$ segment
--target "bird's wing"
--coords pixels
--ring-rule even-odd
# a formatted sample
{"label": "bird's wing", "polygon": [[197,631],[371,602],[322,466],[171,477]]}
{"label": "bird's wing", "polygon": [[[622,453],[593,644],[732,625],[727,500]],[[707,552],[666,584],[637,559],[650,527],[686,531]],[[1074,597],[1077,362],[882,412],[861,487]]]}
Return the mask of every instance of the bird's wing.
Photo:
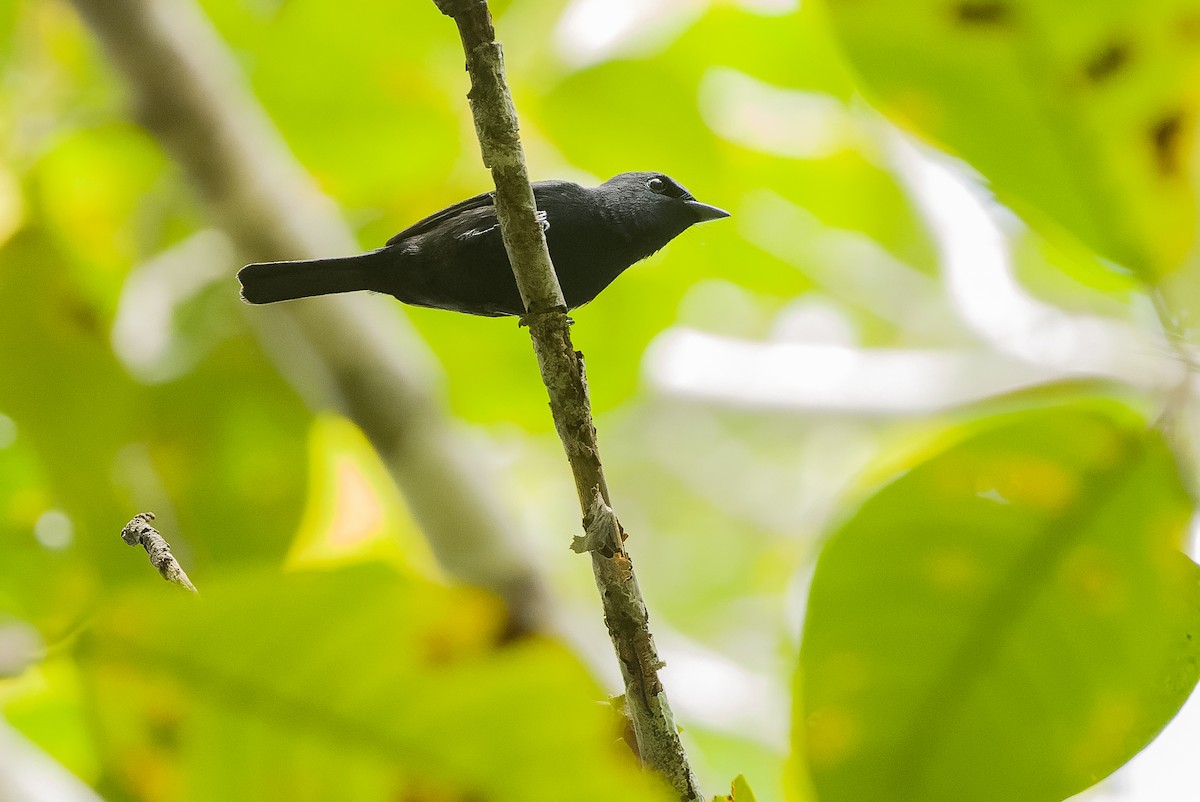
{"label": "bird's wing", "polygon": [[446,221],[468,212],[485,209],[490,211],[493,222],[495,218],[493,193],[483,193],[462,201],[433,214],[421,220],[389,239],[385,246],[390,246],[406,239],[426,233]]}
{"label": "bird's wing", "polygon": [[[391,246],[411,237],[418,236],[444,224],[451,234],[460,238],[480,235],[493,229],[498,224],[494,207],[494,194],[490,192],[480,194],[450,206],[419,221],[389,239],[385,246]],[[540,208],[551,193],[562,192],[564,188],[579,189],[578,185],[556,180],[533,182],[535,197]],[[545,229],[549,224],[544,211],[539,211],[538,218]]]}
{"label": "bird's wing", "polygon": [[439,237],[448,237],[457,240],[469,240],[493,232],[499,237],[499,223],[496,211],[494,206],[489,205],[475,208],[462,209],[455,214],[440,221],[436,226]]}

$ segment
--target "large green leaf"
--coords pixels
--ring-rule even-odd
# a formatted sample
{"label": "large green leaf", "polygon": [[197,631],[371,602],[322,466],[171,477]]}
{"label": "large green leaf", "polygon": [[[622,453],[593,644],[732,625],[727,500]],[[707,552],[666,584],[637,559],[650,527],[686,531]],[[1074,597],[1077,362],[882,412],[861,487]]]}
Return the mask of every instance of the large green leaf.
{"label": "large green leaf", "polygon": [[1177,711],[1196,681],[1200,620],[1200,570],[1177,551],[1192,508],[1164,443],[1124,409],[1079,405],[1001,416],[879,491],[831,538],[816,567],[802,649],[796,735],[822,802],[874,799],[917,801],[1061,800],[1106,776],[1143,747]]}
{"label": "large green leaf", "polygon": [[1200,4],[1194,0],[1091,0],[827,0],[849,56],[885,112],[926,137],[962,156],[991,180],[1001,196],[1038,221],[1065,228],[1093,248],[1150,279],[1179,266],[1193,240],[1195,208],[1189,172],[1197,100],[1197,55],[1200,48]]}
{"label": "large green leaf", "polygon": [[270,572],[201,587],[200,601],[165,586],[153,586],[157,592],[127,595],[101,612],[81,645],[80,657],[97,705],[98,732],[123,793],[160,800],[268,799],[313,800],[477,799],[559,802],[563,800],[667,800],[666,788],[640,769],[620,741],[617,719],[576,658],[559,644],[539,638],[505,643],[500,605],[479,592],[405,580],[378,568],[279,576]]}

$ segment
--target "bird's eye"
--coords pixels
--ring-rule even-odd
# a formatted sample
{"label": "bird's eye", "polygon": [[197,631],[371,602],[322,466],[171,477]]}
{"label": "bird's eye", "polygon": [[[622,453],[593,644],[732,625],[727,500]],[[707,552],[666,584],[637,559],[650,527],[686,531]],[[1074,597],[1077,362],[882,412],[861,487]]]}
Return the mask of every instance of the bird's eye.
{"label": "bird's eye", "polygon": [[666,186],[663,180],[657,177],[655,177],[648,180],[646,184],[649,189],[657,194],[663,194]]}

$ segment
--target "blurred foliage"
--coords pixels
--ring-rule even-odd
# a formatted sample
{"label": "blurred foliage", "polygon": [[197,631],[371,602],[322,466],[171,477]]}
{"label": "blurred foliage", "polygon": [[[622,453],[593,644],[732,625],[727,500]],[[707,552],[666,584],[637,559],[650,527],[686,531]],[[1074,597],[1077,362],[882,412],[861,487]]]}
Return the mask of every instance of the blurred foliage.
{"label": "blurred foliage", "polygon": [[1179,267],[1193,244],[1196,212],[1191,181],[1191,142],[1200,101],[1200,7],[1192,0],[1148,0],[1144,2],[1053,0],[1031,3],[985,0],[916,3],[882,0],[829,0],[833,19],[855,64],[887,113],[923,135],[954,150],[993,181],[999,195],[1034,220],[1054,224],[1056,233],[1068,232],[1107,257],[1150,278]]}
{"label": "blurred foliage", "polygon": [[513,800],[612,799],[667,800],[657,780],[642,773],[611,732],[611,717],[578,661],[559,645],[537,639],[503,644],[504,615],[493,600],[475,592],[401,580],[385,571],[358,569],[288,576],[250,574],[206,587],[201,605],[179,593],[167,601],[158,593],[133,593],[100,611],[78,649],[106,732],[103,781],[122,797],[206,800],[224,798],[368,799]]}
{"label": "blurred foliage", "polygon": [[1088,405],[1009,414],[964,427],[963,440],[916,467],[871,497],[828,542],[816,566],[801,654],[801,717],[798,721],[820,799],[969,800],[1059,800],[1083,790],[1130,758],[1164,727],[1194,687],[1200,662],[1200,568],[1178,553],[1191,513],[1189,497],[1176,478],[1174,461],[1159,438],[1126,411]]}
{"label": "blurred foliage", "polygon": [[[1150,301],[1161,276],[1193,270],[1197,1],[972,0],[912,3],[872,0],[512,0],[494,3],[533,177],[599,181],[626,169],[662,169],[734,218],[691,230],[574,314],[576,345],[585,353],[608,475],[667,660],[665,681],[703,787],[759,799],[1059,799],[1103,778],[1145,744],[1180,707],[1198,672],[1184,634],[1196,621],[1194,568],[1177,554],[1191,502],[1179,479],[1196,473],[1184,444],[1171,456],[1148,421],[1195,404],[1152,383],[1047,389],[1015,400],[924,415],[813,404],[726,403],[669,389],[670,336],[689,329],[764,346],[819,349],[808,384],[832,387],[861,355],[1003,352],[965,311],[945,273],[943,238],[897,155],[898,125],[962,160],[995,190],[1015,276],[1043,306],[1158,335]],[[447,403],[494,470],[506,505],[554,587],[562,627],[599,682],[558,642],[501,643],[502,611],[470,589],[447,587],[379,461],[352,423],[308,408],[263,352],[231,276],[239,263],[172,163],[131,120],[126,93],[65,1],[0,2],[0,714],[110,800],[298,798],[384,800],[659,798],[620,752],[602,697],[618,687],[587,564],[566,551],[580,520],[526,334],[513,323],[404,308],[444,364]],[[467,107],[459,39],[428,1],[206,0],[202,4],[295,153],[370,248],[421,216],[488,187]],[[117,539],[125,520],[149,508],[203,595],[182,599]],[[1002,357],[1035,365],[1024,384],[1044,380],[1044,365],[1013,348]],[[820,554],[808,603],[808,566]]]}

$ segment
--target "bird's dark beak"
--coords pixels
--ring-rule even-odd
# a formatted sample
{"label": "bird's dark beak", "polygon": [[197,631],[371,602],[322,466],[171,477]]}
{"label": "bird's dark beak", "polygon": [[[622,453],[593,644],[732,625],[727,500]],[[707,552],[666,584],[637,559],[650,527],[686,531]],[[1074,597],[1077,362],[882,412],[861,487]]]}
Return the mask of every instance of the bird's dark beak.
{"label": "bird's dark beak", "polygon": [[696,216],[697,222],[701,222],[729,217],[730,213],[717,207],[705,204],[695,200],[689,200],[684,203],[693,211]]}

